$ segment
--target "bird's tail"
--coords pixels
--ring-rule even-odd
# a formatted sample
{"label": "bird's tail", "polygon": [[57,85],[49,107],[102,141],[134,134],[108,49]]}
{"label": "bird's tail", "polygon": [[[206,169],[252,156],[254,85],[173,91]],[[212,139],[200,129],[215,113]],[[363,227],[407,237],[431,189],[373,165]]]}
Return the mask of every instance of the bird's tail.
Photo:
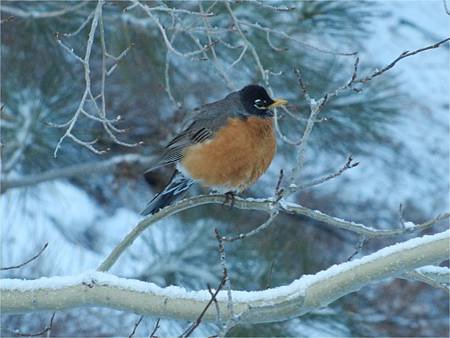
{"label": "bird's tail", "polygon": [[151,200],[147,205],[143,211],[141,211],[141,215],[146,215],[153,214],[165,207],[169,205],[176,200],[181,198],[194,182],[193,180],[184,176],[176,169],[173,175],[166,187]]}

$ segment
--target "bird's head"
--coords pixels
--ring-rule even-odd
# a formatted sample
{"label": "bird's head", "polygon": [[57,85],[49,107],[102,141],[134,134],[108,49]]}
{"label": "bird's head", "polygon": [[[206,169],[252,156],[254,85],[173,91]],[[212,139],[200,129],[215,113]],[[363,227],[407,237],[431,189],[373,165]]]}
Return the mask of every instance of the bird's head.
{"label": "bird's head", "polygon": [[239,94],[241,102],[244,108],[249,115],[254,115],[262,117],[272,117],[274,113],[270,110],[276,107],[282,106],[287,104],[287,101],[283,99],[273,99],[269,96],[267,92],[262,86],[256,85],[248,85],[240,90]]}

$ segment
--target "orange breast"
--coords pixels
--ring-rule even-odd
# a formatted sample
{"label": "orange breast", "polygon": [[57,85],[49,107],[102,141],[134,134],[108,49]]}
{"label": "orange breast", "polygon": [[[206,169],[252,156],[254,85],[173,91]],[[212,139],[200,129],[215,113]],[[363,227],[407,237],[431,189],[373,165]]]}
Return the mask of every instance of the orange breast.
{"label": "orange breast", "polygon": [[274,156],[276,149],[276,142],[272,119],[266,119],[254,117],[250,117],[246,119],[233,118],[228,120],[227,124],[217,132],[213,139],[187,148],[181,161],[182,169],[193,178],[199,181],[202,185],[225,191],[242,191],[256,181],[268,168]]}

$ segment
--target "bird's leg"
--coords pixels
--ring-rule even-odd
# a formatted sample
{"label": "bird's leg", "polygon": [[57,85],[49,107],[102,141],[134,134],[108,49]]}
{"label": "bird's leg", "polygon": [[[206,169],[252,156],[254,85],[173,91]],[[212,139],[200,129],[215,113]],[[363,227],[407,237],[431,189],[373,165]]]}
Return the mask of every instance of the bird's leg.
{"label": "bird's leg", "polygon": [[224,194],[225,196],[225,200],[223,204],[224,205],[228,204],[230,201],[230,208],[232,208],[234,207],[235,199],[235,193],[233,191],[229,191]]}

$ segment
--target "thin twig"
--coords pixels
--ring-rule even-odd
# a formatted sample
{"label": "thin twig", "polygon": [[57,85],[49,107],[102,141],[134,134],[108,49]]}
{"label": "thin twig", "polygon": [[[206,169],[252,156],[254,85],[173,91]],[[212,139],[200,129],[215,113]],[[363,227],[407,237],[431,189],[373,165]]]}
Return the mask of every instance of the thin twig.
{"label": "thin twig", "polygon": [[273,222],[278,215],[278,211],[274,210],[274,212],[270,214],[269,218],[263,223],[256,228],[246,233],[242,233],[236,236],[228,236],[222,237],[222,241],[232,242],[237,240],[241,240],[255,235],[258,234],[269,227],[273,224]]}
{"label": "thin twig", "polygon": [[[217,322],[220,323],[221,323],[220,307],[218,302],[215,296],[214,298],[214,302],[215,308],[217,315]],[[207,284],[208,291],[210,294],[212,298],[214,294],[214,293],[209,284]]]}
{"label": "thin twig", "polygon": [[189,337],[196,329],[200,324],[204,315],[213,302],[217,303],[216,297],[225,284],[227,280],[226,269],[222,278],[217,288],[213,294],[211,294],[211,298],[210,299],[197,318],[192,324],[192,325],[185,330],[181,335],[180,337]]}
{"label": "thin twig", "polygon": [[262,7],[270,9],[276,11],[285,12],[295,10],[296,8],[295,6],[291,6],[289,7],[282,5],[284,6],[275,6],[271,5],[266,2],[258,0],[251,0],[251,2],[256,4]]}
{"label": "thin twig", "polygon": [[290,180],[290,184],[295,184],[295,182],[298,178],[304,165],[305,157],[305,152],[307,143],[312,130],[316,122],[316,118],[319,113],[323,107],[324,101],[325,103],[328,97],[326,93],[317,103],[313,98],[311,98],[307,90],[302,77],[299,69],[297,68],[293,71],[295,71],[299,84],[301,90],[305,96],[310,107],[310,115],[307,122],[306,126],[301,139],[300,143],[297,148],[297,160],[291,172]]}
{"label": "thin twig", "polygon": [[77,109],[75,113],[71,119],[65,132],[56,145],[54,152],[55,159],[65,137],[69,137],[77,143],[89,149],[97,154],[102,154],[106,151],[94,148],[91,143],[80,140],[71,133],[83,109],[90,92],[91,83],[89,62],[94,41],[95,34],[102,11],[102,8],[104,4],[104,0],[98,0],[94,13],[88,38],[85,55],[83,59],[76,55],[73,51],[60,41],[58,34],[56,37],[59,44],[61,45],[83,64],[85,84],[85,89]]}
{"label": "thin twig", "polygon": [[443,0],[443,3],[445,11],[447,15],[450,15],[450,11],[447,5],[447,0]]}
{"label": "thin twig", "polygon": [[275,263],[275,259],[273,259],[270,266],[268,277],[268,279],[266,284],[265,289],[269,289],[271,287],[272,283],[272,278],[273,270]]}
{"label": "thin twig", "polygon": [[450,37],[436,43],[432,45],[415,50],[410,52],[411,51],[406,51],[402,53],[393,61],[382,69],[378,70],[371,74],[363,78],[354,80],[354,83],[365,83],[382,74],[395,66],[399,61],[403,59],[419,53],[425,51],[437,48],[441,46],[443,44],[449,41],[450,41]]}
{"label": "thin twig", "polygon": [[142,166],[148,166],[154,161],[154,157],[148,157],[135,154],[128,154],[124,155],[118,155],[105,160],[73,165],[62,168],[51,169],[51,170],[45,172],[23,177],[8,178],[8,176],[1,175],[1,194],[10,189],[24,187],[34,185],[39,183],[62,178],[67,178],[85,175],[87,174],[91,175],[97,173],[101,173],[114,170],[118,166],[124,163],[133,164],[138,164]]}
{"label": "thin twig", "polygon": [[[175,8],[166,6],[156,6],[152,7],[149,7],[149,10],[152,11],[168,12],[169,14],[178,13],[194,15],[204,17],[208,17],[213,16],[216,14],[209,11],[205,12],[204,11],[200,12],[197,12],[179,8]],[[126,12],[140,5],[136,2],[133,3],[133,4],[123,9],[123,12]]]}
{"label": "thin twig", "polygon": [[18,265],[8,267],[4,267],[0,268],[0,271],[4,271],[13,269],[17,269],[22,267],[35,260],[41,255],[48,246],[48,243],[49,242],[45,243],[43,247],[39,250],[37,254],[36,254],[31,258],[24,262]]}
{"label": "thin twig", "polygon": [[353,56],[357,54],[357,52],[338,52],[321,48],[304,42],[282,31],[263,26],[258,23],[253,23],[246,21],[242,20],[238,20],[238,23],[245,26],[254,28],[262,31],[272,33],[270,34],[278,35],[282,37],[300,44],[310,49],[315,50],[322,53],[334,55],[339,56]]}
{"label": "thin twig", "polygon": [[[206,34],[208,39],[208,42],[211,46],[212,61],[208,58],[215,68],[220,76],[223,78],[229,89],[234,90],[237,88],[233,81],[225,70],[217,55],[213,42],[212,33],[212,28],[208,18],[209,17],[203,16],[202,19],[205,29]],[[202,2],[200,0],[199,4],[199,8],[201,13],[205,12],[203,8]]]}
{"label": "thin twig", "polygon": [[294,70],[297,77],[297,80],[299,84],[301,90],[306,100],[309,102],[312,100],[307,89],[306,85],[304,81],[299,67],[294,68]]}
{"label": "thin twig", "polygon": [[161,34],[162,37],[166,46],[170,51],[176,55],[183,57],[191,57],[202,53],[210,48],[210,45],[205,45],[202,49],[190,52],[184,52],[186,53],[181,52],[174,47],[168,38],[166,30],[160,22],[158,17],[152,13],[152,9],[148,6],[139,2],[138,0],[131,0],[135,3],[146,12],[146,13],[153,21],[156,25]]}
{"label": "thin twig", "polygon": [[0,11],[11,14],[16,17],[18,17],[26,19],[30,18],[31,19],[45,19],[54,17],[61,16],[74,11],[88,4],[90,1],[83,1],[79,3],[72,6],[67,7],[61,10],[50,11],[46,12],[40,12],[32,11],[28,12],[21,9],[4,5],[0,6]]}
{"label": "thin twig", "polygon": [[[117,144],[128,147],[134,147],[141,144],[141,142],[133,143],[129,143],[119,140],[114,133],[120,133],[126,131],[116,127],[113,123],[119,121],[119,117],[111,120],[106,117],[106,106],[105,85],[106,77],[110,75],[116,68],[121,59],[125,57],[131,47],[126,48],[117,58],[108,53],[106,49],[105,36],[103,22],[103,7],[106,0],[98,0],[96,8],[88,16],[74,32],[62,34],[56,33],[56,39],[58,44],[62,47],[74,58],[82,64],[84,72],[85,89],[75,112],[71,119],[64,123],[60,124],[54,124],[51,126],[62,128],[67,128],[65,132],[59,140],[54,151],[55,158],[64,140],[68,138],[97,154],[104,154],[108,149],[104,150],[100,150],[94,147],[96,140],[92,141],[85,141],[74,135],[73,130],[81,115],[90,119],[102,123],[103,128],[111,139]],[[96,96],[93,95],[91,87],[91,76],[90,61],[97,29],[99,29],[100,40],[102,53],[101,82],[100,94]],[[69,37],[75,36],[85,28],[91,21],[85,54],[83,58],[76,54],[73,49],[65,44],[60,38],[60,36]],[[91,101],[99,117],[87,112],[86,106],[88,101]],[[114,60],[114,64],[107,70],[107,58]],[[100,98],[100,106],[96,102]]]}
{"label": "thin twig", "polygon": [[52,329],[53,323],[56,313],[57,312],[53,312],[53,313],[48,324],[49,325],[46,325],[42,331],[35,333],[22,333],[17,331],[11,332],[13,333],[17,336],[28,337],[43,336],[45,333],[47,337],[49,337]]}
{"label": "thin twig", "polygon": [[149,338],[157,338],[157,336],[155,335],[157,331],[160,327],[160,318],[158,318],[152,331],[149,336]]}
{"label": "thin twig", "polygon": [[355,257],[361,251],[363,247],[366,243],[368,239],[364,236],[360,236],[360,237],[356,245],[355,251],[347,258],[347,261],[349,261]]}
{"label": "thin twig", "polygon": [[133,337],[135,333],[137,328],[140,324],[143,319],[144,316],[142,314],[136,323],[135,323],[132,331],[128,337],[128,338],[132,338]]}
{"label": "thin twig", "polygon": [[299,186],[295,186],[295,190],[303,190],[319,185],[323,183],[339,176],[347,170],[355,167],[359,165],[360,162],[353,162],[353,160],[352,155],[350,155],[347,160],[345,164],[336,172],[313,180],[312,181]]}
{"label": "thin twig", "polygon": [[228,300],[227,304],[228,316],[230,319],[234,318],[234,309],[231,290],[232,290],[230,278],[229,278],[226,260],[225,246],[224,248],[223,238],[220,234],[217,228],[214,229],[216,240],[217,238],[219,253],[220,261],[223,270],[224,284],[227,288],[227,294]]}
{"label": "thin twig", "polygon": [[274,196],[279,199],[281,199],[283,191],[282,184],[284,176],[284,170],[282,169],[280,169],[279,176],[276,185],[274,193]]}
{"label": "thin twig", "polygon": [[240,26],[240,22],[235,15],[230,5],[228,0],[224,2],[226,7],[233,22],[233,23],[245,45],[249,48],[252,55],[263,80],[266,86],[270,89],[268,73],[264,68],[254,45],[251,43],[243,32]]}
{"label": "thin twig", "polygon": [[[101,93],[100,91],[101,105],[100,109],[97,107],[95,98],[90,94],[92,100],[102,121],[104,129],[112,140],[116,143],[123,146],[128,147],[134,147],[140,144],[139,142],[135,143],[130,143],[124,142],[120,140],[115,136],[113,132],[121,133],[125,131],[117,128],[106,118],[106,98],[105,91],[106,81],[106,77],[108,73],[106,62],[107,56],[110,55],[106,50],[106,46],[104,30],[103,19],[102,13],[100,13],[99,23],[100,37],[102,52]],[[128,48],[122,54],[122,58],[127,52]],[[115,59],[118,63],[120,60]]]}

